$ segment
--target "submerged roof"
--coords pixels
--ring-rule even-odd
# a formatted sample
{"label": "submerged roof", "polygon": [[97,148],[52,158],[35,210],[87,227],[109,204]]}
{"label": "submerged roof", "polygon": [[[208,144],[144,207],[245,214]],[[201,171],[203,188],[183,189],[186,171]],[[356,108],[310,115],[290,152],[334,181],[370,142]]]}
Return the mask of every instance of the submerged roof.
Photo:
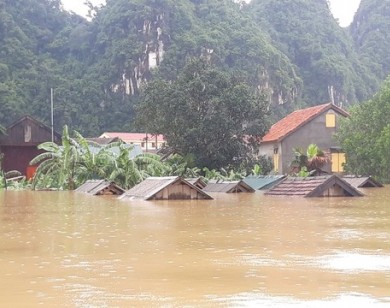
{"label": "submerged roof", "polygon": [[257,190],[261,190],[268,189],[273,186],[275,185],[286,177],[285,175],[250,175],[243,179],[243,181],[254,189]]}
{"label": "submerged roof", "polygon": [[251,193],[256,191],[250,186],[243,181],[214,181],[212,180],[208,182],[208,183],[203,189],[203,191],[210,192],[215,192],[232,193],[249,192]]}
{"label": "submerged roof", "polygon": [[343,176],[343,179],[348,182],[348,183],[354,187],[358,188],[369,187],[383,187],[383,184],[377,181],[373,178],[371,176],[365,177],[349,175],[345,175],[347,176]]}
{"label": "submerged roof", "polygon": [[330,176],[300,177],[288,177],[265,193],[267,195],[292,196],[314,197],[333,196],[362,196],[363,194],[353,187],[347,182],[341,178],[335,175]]}
{"label": "submerged roof", "polygon": [[[119,198],[123,199],[127,198],[134,199],[140,199],[149,200],[154,198],[162,191],[170,186],[178,184],[178,185],[182,185],[187,187],[191,190],[196,192],[198,196],[193,197],[190,191],[179,193],[173,191],[171,195],[173,199],[211,199],[213,198],[199,188],[178,176],[171,176],[169,177],[150,177],[146,179],[142,182],[130,189],[131,190],[126,191],[124,195]],[[168,195],[165,199],[169,199],[169,193]]]}
{"label": "submerged roof", "polygon": [[272,126],[266,135],[262,138],[262,142],[273,142],[278,141],[284,138],[290,134],[322,113],[331,109],[344,116],[347,117],[348,113],[342,109],[331,103],[319,105],[311,107],[305,109],[297,110],[288,115],[273,125]]}
{"label": "submerged roof", "polygon": [[88,180],[74,191],[86,193],[92,195],[105,195],[109,194],[114,195],[119,195],[123,194],[125,190],[120,187],[114,183],[103,180]]}
{"label": "submerged roof", "polygon": [[203,180],[201,177],[196,177],[198,178],[186,178],[185,180],[193,185],[197,186],[198,188],[202,189],[207,185]]}

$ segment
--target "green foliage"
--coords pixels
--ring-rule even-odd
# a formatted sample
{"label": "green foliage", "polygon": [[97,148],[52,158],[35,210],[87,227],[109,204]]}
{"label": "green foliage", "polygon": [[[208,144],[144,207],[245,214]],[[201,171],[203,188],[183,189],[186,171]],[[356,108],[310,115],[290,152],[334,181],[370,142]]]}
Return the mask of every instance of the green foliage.
{"label": "green foliage", "polygon": [[327,157],[325,153],[315,144],[310,144],[306,150],[306,151],[300,148],[294,148],[293,150],[294,154],[294,158],[291,164],[292,173],[298,176],[318,175],[322,173],[322,169],[329,161],[329,157]]}
{"label": "green foliage", "polygon": [[390,73],[390,56],[388,51],[390,48],[390,43],[388,39],[388,34],[390,30],[390,24],[389,19],[390,9],[387,1],[377,0],[362,0],[351,25],[349,31],[355,43],[355,47],[363,62],[377,78],[378,81],[384,80]]}
{"label": "green foliage", "polygon": [[137,116],[141,127],[154,134],[163,134],[171,148],[184,155],[193,155],[197,167],[219,168],[230,165],[238,165],[243,161],[250,150],[248,146],[254,137],[260,137],[267,129],[266,113],[266,104],[262,98],[253,94],[247,86],[233,77],[211,66],[203,59],[191,60],[175,82],[170,83],[160,80],[150,83],[143,92],[143,98],[137,109]]}
{"label": "green foliage", "polygon": [[255,155],[252,157],[250,157],[240,165],[240,170],[243,170],[246,174],[259,175],[264,175],[269,174],[272,172],[273,168],[273,163],[272,158],[266,155],[260,155],[262,156]]}
{"label": "green foliage", "polygon": [[87,136],[95,136],[106,130],[134,130],[134,107],[138,102],[142,85],[155,80],[176,81],[189,59],[203,57],[222,71],[228,72],[241,82],[245,82],[251,91],[264,95],[276,120],[298,106],[311,105],[334,99],[336,103],[351,104],[365,99],[377,90],[379,83],[389,72],[388,39],[388,6],[386,1],[363,0],[350,31],[353,39],[348,31],[339,27],[331,15],[326,0],[252,0],[250,4],[230,0],[208,1],[182,0],[112,0],[100,9],[87,2],[93,19],[88,21],[81,17],[62,10],[60,0],[0,0],[0,123],[6,126],[24,114],[29,114],[50,123],[50,88],[54,89],[54,127],[60,131],[65,124]]}
{"label": "green foliage", "polygon": [[303,166],[296,175],[298,177],[307,177],[311,175],[309,171],[308,171],[306,166]]}
{"label": "green foliage", "polygon": [[0,189],[8,189],[19,190],[24,188],[28,185],[26,181],[25,177],[22,177],[20,172],[16,170],[13,170],[6,172],[2,169],[2,161],[4,157],[4,154],[0,152]]}
{"label": "green foliage", "polygon": [[197,167],[194,166],[194,164],[193,157],[190,155],[184,156],[177,154],[175,154],[170,157],[163,162],[166,166],[166,175],[175,176],[179,176],[187,178],[195,178],[200,176],[200,174],[201,170]]}
{"label": "green foliage", "polygon": [[147,153],[145,154],[140,154],[133,158],[129,155],[134,148],[121,142],[113,143],[103,146],[87,141],[78,131],[74,131],[75,139],[69,135],[68,127],[64,126],[62,138],[62,143],[60,146],[52,142],[46,142],[39,145],[38,148],[46,151],[33,159],[29,164],[39,164],[36,174],[33,180],[33,188],[54,188],[62,190],[71,190],[76,188],[87,180],[92,179],[103,179],[115,182],[119,185],[126,189],[130,188],[137,184],[149,176],[157,176],[165,174],[167,168],[161,161],[159,155]]}
{"label": "green foliage", "polygon": [[263,173],[261,166],[259,164],[255,164],[253,167],[252,172],[251,174],[256,175],[262,175]]}
{"label": "green foliage", "polygon": [[22,176],[20,172],[16,170],[5,172],[1,169],[0,170],[0,189],[13,190],[21,190],[26,189],[29,185],[29,184],[24,176]]}
{"label": "green foliage", "polygon": [[283,51],[298,68],[296,73],[303,79],[303,101],[310,105],[332,101],[336,103],[351,104],[368,98],[378,84],[374,77],[355,52],[353,42],[348,32],[341,28],[332,16],[330,11],[328,2],[324,0],[317,1],[299,0],[252,0],[248,9],[254,16],[261,27],[267,29],[271,37],[279,49]]}
{"label": "green foliage", "polygon": [[64,126],[62,137],[62,145],[60,146],[53,142],[46,142],[39,145],[38,149],[45,151],[36,157],[29,163],[32,165],[39,164],[33,182],[33,188],[39,186],[42,177],[48,177],[54,181],[49,183],[51,187],[55,187],[59,189],[67,189],[72,190],[76,188],[78,184],[77,177],[77,167],[81,160],[77,141],[69,136],[68,126]]}
{"label": "green foliage", "polygon": [[234,169],[227,170],[223,168],[219,170],[214,169],[210,169],[206,167],[203,168],[204,177],[206,181],[210,180],[214,180],[229,181],[241,180],[246,176],[246,172],[245,171],[237,170],[232,170]]}
{"label": "green foliage", "polygon": [[350,112],[350,116],[342,122],[337,137],[342,147],[346,154],[347,162],[345,167],[348,172],[359,175],[372,175],[385,182],[390,183],[390,175],[388,171],[390,168],[390,144],[389,140],[390,136],[390,79],[387,79],[382,88],[372,99],[352,108]]}

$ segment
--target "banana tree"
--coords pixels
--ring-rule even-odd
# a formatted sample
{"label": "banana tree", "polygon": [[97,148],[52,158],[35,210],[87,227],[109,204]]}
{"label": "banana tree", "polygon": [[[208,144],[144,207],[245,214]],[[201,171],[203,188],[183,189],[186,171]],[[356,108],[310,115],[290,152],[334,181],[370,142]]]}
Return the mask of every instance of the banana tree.
{"label": "banana tree", "polygon": [[30,165],[40,164],[39,165],[33,180],[33,188],[36,188],[36,186],[45,182],[49,182],[51,186],[60,189],[67,189],[72,190],[76,188],[77,168],[80,161],[80,153],[79,149],[80,147],[77,141],[69,136],[68,127],[65,125],[63,129],[62,140],[62,144],[60,146],[53,142],[46,142],[38,145],[38,149],[45,151],[30,161]]}
{"label": "banana tree", "polygon": [[294,154],[294,159],[291,164],[291,168],[293,173],[300,174],[305,174],[309,175],[325,173],[322,169],[329,161],[329,157],[315,144],[310,144],[306,150],[306,151],[300,148],[293,148]]}

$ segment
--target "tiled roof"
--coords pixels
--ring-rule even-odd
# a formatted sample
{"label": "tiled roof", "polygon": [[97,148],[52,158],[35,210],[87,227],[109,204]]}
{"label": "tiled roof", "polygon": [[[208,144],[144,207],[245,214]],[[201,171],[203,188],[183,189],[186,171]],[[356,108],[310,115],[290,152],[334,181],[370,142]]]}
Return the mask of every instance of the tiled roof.
{"label": "tiled roof", "polygon": [[291,196],[314,197],[327,196],[328,190],[337,187],[333,194],[328,196],[362,196],[362,193],[361,193],[347,182],[336,175],[326,176],[307,177],[303,178],[299,177],[288,177],[265,193],[266,195],[287,196]]}
{"label": "tiled roof", "polygon": [[288,135],[296,130],[303,125],[307,123],[318,115],[327,110],[332,109],[345,116],[348,116],[348,113],[336,106],[330,103],[326,103],[328,104],[324,104],[295,111],[285,117],[273,125],[268,132],[262,139],[262,142],[271,142],[278,141],[282,139]]}
{"label": "tiled roof", "polygon": [[[154,142],[156,139],[156,135],[149,134],[143,133],[136,133],[116,132],[105,132],[98,138],[114,138],[116,137],[122,140],[127,143],[130,142],[143,142],[146,140],[146,136],[147,137],[149,141]],[[157,135],[157,141],[162,142],[165,140],[163,135]]]}

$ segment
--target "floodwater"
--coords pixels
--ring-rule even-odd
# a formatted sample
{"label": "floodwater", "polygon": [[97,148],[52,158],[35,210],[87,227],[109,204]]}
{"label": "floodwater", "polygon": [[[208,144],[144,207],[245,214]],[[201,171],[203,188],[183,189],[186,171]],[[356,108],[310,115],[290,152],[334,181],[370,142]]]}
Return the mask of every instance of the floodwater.
{"label": "floodwater", "polygon": [[95,197],[73,192],[0,192],[0,307],[7,307],[211,307],[354,307],[390,307],[390,187],[365,189],[366,196],[359,198],[320,198],[308,199],[265,196],[261,193],[251,194],[218,194],[213,201],[121,201],[111,197]]}

